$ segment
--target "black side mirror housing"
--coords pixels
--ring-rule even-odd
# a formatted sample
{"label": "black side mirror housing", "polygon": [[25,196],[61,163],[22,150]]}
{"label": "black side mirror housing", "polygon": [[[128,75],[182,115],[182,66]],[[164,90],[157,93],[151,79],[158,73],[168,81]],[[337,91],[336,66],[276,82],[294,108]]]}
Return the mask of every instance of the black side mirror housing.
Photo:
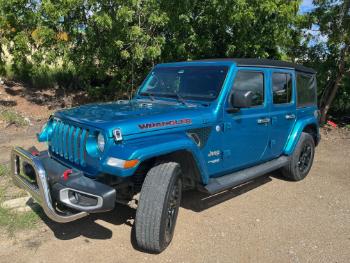
{"label": "black side mirror housing", "polygon": [[227,112],[230,113],[234,113],[238,112],[241,108],[248,108],[252,106],[253,94],[253,92],[251,91],[243,91],[237,90],[232,93],[230,99],[231,108],[227,109]]}

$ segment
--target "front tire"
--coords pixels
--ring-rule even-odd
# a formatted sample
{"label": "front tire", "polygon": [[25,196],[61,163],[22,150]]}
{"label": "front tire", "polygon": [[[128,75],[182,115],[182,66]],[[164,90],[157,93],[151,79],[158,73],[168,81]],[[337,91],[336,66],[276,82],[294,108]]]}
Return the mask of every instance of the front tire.
{"label": "front tire", "polygon": [[142,187],[135,220],[135,228],[136,240],[139,247],[147,251],[159,253],[163,251],[171,242],[174,232],[181,199],[182,184],[181,177],[181,172],[179,164],[172,162],[157,164],[148,172]]}
{"label": "front tire", "polygon": [[313,137],[309,134],[303,132],[295,149],[292,155],[288,165],[282,168],[282,173],[284,177],[293,181],[299,181],[305,178],[309,172],[312,166],[314,157],[315,149],[315,145]]}

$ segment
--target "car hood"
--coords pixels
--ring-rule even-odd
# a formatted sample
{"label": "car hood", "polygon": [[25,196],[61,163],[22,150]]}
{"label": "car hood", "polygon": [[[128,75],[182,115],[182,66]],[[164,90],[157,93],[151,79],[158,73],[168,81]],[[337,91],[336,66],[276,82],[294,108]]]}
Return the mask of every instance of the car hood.
{"label": "car hood", "polygon": [[62,110],[55,113],[54,117],[76,123],[85,126],[89,126],[106,131],[110,137],[114,129],[118,128],[122,130],[122,136],[164,129],[183,127],[199,124],[203,124],[203,122],[209,122],[212,115],[209,107],[195,104],[184,105],[176,103],[168,103],[153,101],[134,101],[129,101],[107,103],[89,104],[69,109]]}

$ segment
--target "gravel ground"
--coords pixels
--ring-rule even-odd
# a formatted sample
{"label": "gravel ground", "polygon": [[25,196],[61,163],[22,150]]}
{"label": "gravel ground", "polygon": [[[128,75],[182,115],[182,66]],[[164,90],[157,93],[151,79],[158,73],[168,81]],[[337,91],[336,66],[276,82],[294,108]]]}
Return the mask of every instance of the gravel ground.
{"label": "gravel ground", "polygon": [[[324,135],[320,145],[317,149],[313,167],[307,178],[300,182],[289,182],[280,178],[277,173],[268,175],[248,184],[214,196],[207,196],[197,192],[188,192],[184,196],[173,241],[166,251],[158,255],[144,253],[137,250],[133,233],[134,210],[119,205],[114,211],[104,214],[91,216],[82,220],[63,225],[57,224],[43,218],[43,223],[38,229],[19,232],[12,238],[5,235],[0,236],[0,262],[140,262],[321,262],[350,262],[350,134],[331,132]],[[0,139],[0,161],[6,162],[10,145],[22,145],[27,146],[35,142],[33,137],[25,137],[28,135],[16,136],[12,135],[10,140]],[[1,130],[3,139],[5,130]]]}

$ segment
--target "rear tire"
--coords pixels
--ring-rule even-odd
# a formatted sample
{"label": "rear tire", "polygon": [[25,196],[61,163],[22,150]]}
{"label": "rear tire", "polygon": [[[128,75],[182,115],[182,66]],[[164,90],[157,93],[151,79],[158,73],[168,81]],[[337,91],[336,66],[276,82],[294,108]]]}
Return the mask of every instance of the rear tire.
{"label": "rear tire", "polygon": [[182,187],[181,172],[179,164],[172,162],[167,162],[155,166],[148,172],[142,187],[135,220],[135,228],[136,240],[139,247],[147,251],[159,253],[163,251],[170,243],[173,236],[180,204]]}
{"label": "rear tire", "polygon": [[282,168],[282,172],[283,176],[290,180],[295,181],[299,181],[305,178],[311,169],[314,157],[315,149],[315,145],[313,137],[310,134],[303,132],[293,153],[290,159],[289,164]]}

